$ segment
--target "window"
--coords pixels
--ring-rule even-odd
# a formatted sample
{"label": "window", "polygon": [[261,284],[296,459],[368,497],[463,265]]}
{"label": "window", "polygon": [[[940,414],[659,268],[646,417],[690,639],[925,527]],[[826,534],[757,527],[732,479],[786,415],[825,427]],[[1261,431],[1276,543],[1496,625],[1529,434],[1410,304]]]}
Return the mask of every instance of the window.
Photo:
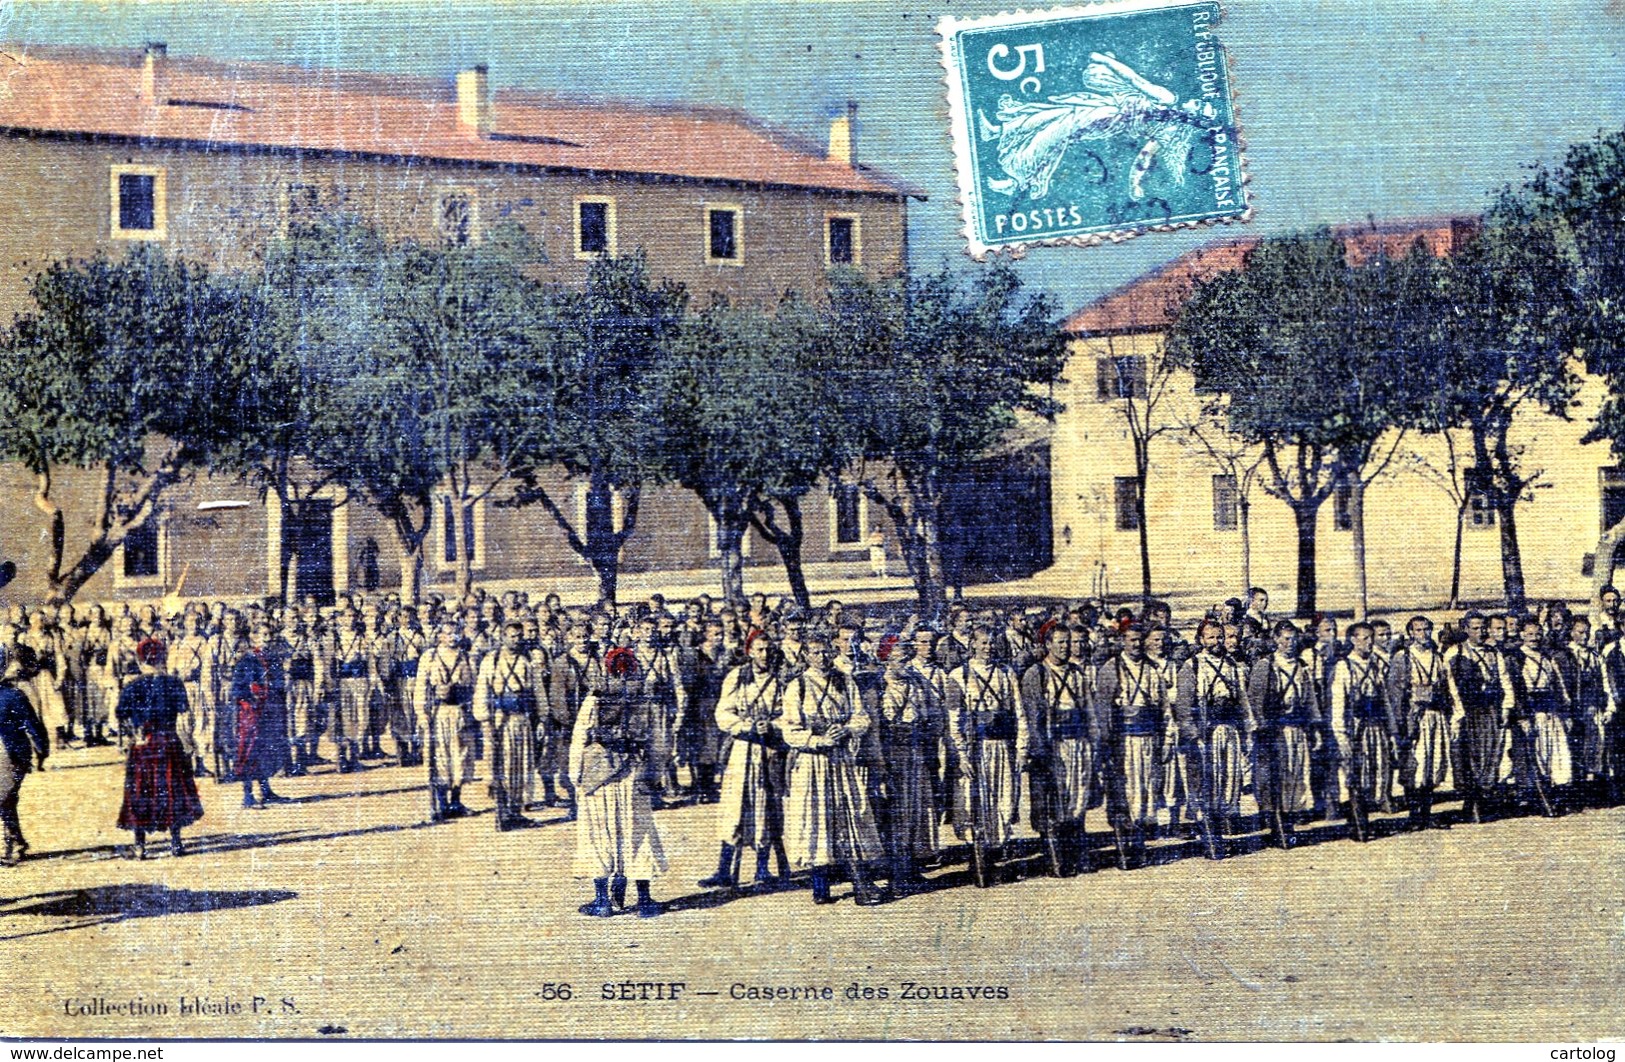
{"label": "window", "polygon": [[1097,391],[1099,401],[1105,401],[1134,397],[1142,398],[1146,396],[1146,368],[1144,356],[1136,355],[1102,357],[1097,359]]}
{"label": "window", "polygon": [[[460,534],[465,554],[470,560],[470,566],[476,570],[486,567],[485,546],[485,502],[481,499],[464,504],[462,521],[458,521],[457,530]],[[450,495],[442,494],[438,500],[433,540],[439,544],[438,557],[441,569],[455,568],[458,559],[457,541],[452,532],[455,501]]]}
{"label": "window", "polygon": [[1351,531],[1353,527],[1354,513],[1353,489],[1351,480],[1346,477],[1337,482],[1333,497],[1333,526],[1335,531]]}
{"label": "window", "polygon": [[831,538],[830,543],[832,551],[842,547],[860,547],[865,545],[865,529],[867,522],[866,501],[857,485],[838,484],[831,488]]}
{"label": "window", "polygon": [[476,208],[472,190],[460,189],[441,193],[436,202],[436,231],[443,241],[452,246],[465,246],[474,240],[476,231]]}
{"label": "window", "polygon": [[1213,504],[1213,526],[1215,531],[1230,531],[1237,530],[1239,523],[1239,495],[1236,477],[1230,474],[1221,474],[1212,476]]}
{"label": "window", "polygon": [[1496,513],[1490,501],[1489,495],[1481,490],[1474,490],[1468,496],[1468,526],[1477,529],[1493,529],[1496,525]]}
{"label": "window", "polygon": [[1140,523],[1137,503],[1137,480],[1134,476],[1115,477],[1116,521],[1116,529],[1120,531],[1136,531],[1140,529]]}
{"label": "window", "polygon": [[710,264],[723,264],[738,265],[742,263],[741,208],[733,205],[712,205],[705,208],[706,228],[706,261]]}
{"label": "window", "polygon": [[154,515],[144,523],[128,532],[118,549],[113,571],[115,587],[160,587],[164,584],[167,555],[167,543],[161,519]]}
{"label": "window", "polygon": [[110,216],[111,233],[114,238],[160,240],[166,237],[167,203],[165,171],[161,167],[120,165],[112,168],[110,182],[111,211]]}
{"label": "window", "polygon": [[576,200],[576,245],[575,256],[579,259],[589,259],[603,256],[614,257],[616,252],[615,200],[605,197],[588,197]]}
{"label": "window", "polygon": [[861,264],[859,241],[860,237],[860,219],[851,215],[830,214],[827,219],[826,264],[832,266]]}

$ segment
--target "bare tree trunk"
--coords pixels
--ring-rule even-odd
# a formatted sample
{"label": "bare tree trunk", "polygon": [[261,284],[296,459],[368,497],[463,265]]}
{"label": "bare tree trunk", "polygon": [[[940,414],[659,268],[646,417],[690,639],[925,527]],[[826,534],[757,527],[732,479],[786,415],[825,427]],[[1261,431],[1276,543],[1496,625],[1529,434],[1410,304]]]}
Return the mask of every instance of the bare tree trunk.
{"label": "bare tree trunk", "polygon": [[1471,495],[1464,495],[1462,502],[1458,505],[1448,607],[1453,610],[1460,608],[1460,593],[1463,546],[1463,534]]}
{"label": "bare tree trunk", "polygon": [[[810,609],[810,594],[807,586],[802,559],[802,549],[804,538],[803,520],[798,496],[774,495],[758,503],[751,517],[752,526],[778,550],[784,567],[789,588],[798,606],[805,611]],[[773,516],[772,507],[775,502],[784,509],[786,526],[781,527]]]}
{"label": "bare tree trunk", "polygon": [[744,536],[749,526],[738,506],[724,503],[714,515],[717,522],[717,533],[721,578],[721,588],[723,599],[730,605],[737,607],[745,603],[742,548]]}
{"label": "bare tree trunk", "polygon": [[1250,561],[1250,501],[1242,494],[1238,499],[1238,518],[1241,541],[1241,554],[1242,586],[1250,591],[1253,584]]}
{"label": "bare tree trunk", "polygon": [[1526,589],[1515,520],[1516,495],[1501,491],[1496,491],[1497,517],[1499,523],[1504,589],[1508,611],[1516,614],[1526,608]]}
{"label": "bare tree trunk", "polygon": [[422,590],[423,549],[431,522],[430,499],[415,499],[423,508],[423,518],[420,524],[415,525],[411,517],[410,506],[406,500],[397,498],[378,506],[381,513],[388,519],[395,534],[400,556],[401,592],[402,603],[416,606],[420,599]]}
{"label": "bare tree trunk", "polygon": [[1352,544],[1355,573],[1355,621],[1364,622],[1368,617],[1367,549],[1364,518],[1365,481],[1357,472],[1349,476]]}
{"label": "bare tree trunk", "polygon": [[1319,506],[1293,501],[1291,505],[1296,525],[1297,536],[1297,562],[1296,617],[1303,619],[1313,619],[1317,610],[1316,528]]}
{"label": "bare tree trunk", "polygon": [[1149,548],[1149,528],[1146,503],[1147,470],[1142,466],[1137,472],[1135,490],[1135,507],[1137,519],[1142,581],[1142,604],[1148,604],[1152,598],[1152,575]]}

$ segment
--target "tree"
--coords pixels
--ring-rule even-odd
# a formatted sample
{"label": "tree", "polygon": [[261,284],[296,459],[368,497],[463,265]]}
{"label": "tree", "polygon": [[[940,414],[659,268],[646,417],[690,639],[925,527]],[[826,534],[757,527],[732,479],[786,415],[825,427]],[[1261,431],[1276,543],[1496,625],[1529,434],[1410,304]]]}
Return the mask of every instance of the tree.
{"label": "tree", "polygon": [[1098,366],[1101,394],[1112,401],[1130,439],[1134,463],[1134,501],[1140,549],[1142,601],[1149,602],[1153,597],[1150,549],[1150,526],[1146,503],[1152,444],[1156,439],[1178,428],[1178,422],[1167,417],[1165,408],[1171,396],[1169,390],[1178,369],[1160,350],[1150,355],[1118,350],[1116,337],[1107,337],[1104,357]]}
{"label": "tree", "polygon": [[1464,532],[1475,490],[1451,429],[1437,431],[1444,444],[1446,455],[1442,465],[1420,452],[1407,453],[1404,466],[1445,493],[1455,508],[1456,522],[1447,608],[1454,610],[1461,607],[1460,592]]}
{"label": "tree", "polygon": [[1364,614],[1363,492],[1371,480],[1385,471],[1399,443],[1398,433],[1416,415],[1421,375],[1411,367],[1420,355],[1409,334],[1392,325],[1396,292],[1407,290],[1420,259],[1404,270],[1383,255],[1359,268],[1350,266],[1343,243],[1324,231],[1264,240],[1248,256],[1243,270],[1219,275],[1197,287],[1178,317],[1168,339],[1171,358],[1194,373],[1199,392],[1224,395],[1227,425],[1240,440],[1260,445],[1266,474],[1262,488],[1291,507],[1298,532],[1297,614],[1312,617],[1317,605],[1316,530],[1319,508],[1343,484],[1351,490],[1357,581],[1357,612]]}
{"label": "tree", "polygon": [[[660,374],[658,419],[664,437],[665,473],[698,495],[715,524],[724,599],[736,605],[744,603],[742,539],[753,524],[764,530],[783,555],[793,594],[804,607],[810,602],[800,564],[801,528],[799,500],[834,462],[828,455],[833,447],[826,406],[817,400],[822,378],[806,371],[800,355],[808,338],[810,317],[798,302],[789,299],[775,315],[718,301],[687,320]],[[774,508],[784,511],[786,522],[779,525]]]}
{"label": "tree", "polygon": [[1412,317],[1432,372],[1427,419],[1434,430],[1465,428],[1470,436],[1473,459],[1470,483],[1484,495],[1499,525],[1505,595],[1510,610],[1522,610],[1526,594],[1516,522],[1516,506],[1538,482],[1540,470],[1525,467],[1522,450],[1508,436],[1517,415],[1532,409],[1565,419],[1581,384],[1575,352],[1581,331],[1563,253],[1563,228],[1533,214],[1509,195],[1487,216],[1483,232],[1452,256],[1432,262],[1435,308]]}
{"label": "tree", "polygon": [[1235,488],[1237,527],[1240,539],[1240,586],[1247,589],[1252,587],[1250,520],[1253,489],[1257,483],[1264,459],[1263,448],[1258,444],[1232,435],[1227,428],[1224,395],[1214,400],[1204,403],[1196,415],[1181,420],[1179,440],[1188,447],[1196,449],[1217,473],[1230,478]]}
{"label": "tree", "polygon": [[[651,281],[643,253],[593,262],[584,289],[550,288],[536,306],[538,375],[537,414],[540,419],[528,457],[515,474],[519,482],[511,504],[540,503],[564,533],[571,549],[591,564],[597,576],[601,601],[615,602],[621,550],[635,530],[643,482],[658,479],[662,470],[654,379],[677,336],[687,304],[687,291],[673,281]],[[585,522],[579,528],[540,479],[547,467],[559,467],[574,480],[586,483]],[[623,511],[616,520],[617,497]]]}
{"label": "tree", "polygon": [[[36,478],[35,505],[45,516],[50,550],[46,579],[48,603],[66,603],[107,563],[128,534],[156,516],[166,492],[204,466],[234,435],[261,415],[267,351],[255,339],[266,310],[250,288],[233,277],[212,275],[203,266],[167,257],[156,249],[139,245],[118,261],[104,255],[53,264],[30,280],[35,309],[20,316],[4,337],[0,381],[0,457],[22,462]],[[58,472],[66,467],[94,471],[100,480],[88,540],[70,543],[63,504],[54,493]]]}
{"label": "tree", "polygon": [[833,276],[827,311],[828,374],[843,399],[843,420],[861,457],[852,473],[864,492],[891,516],[924,615],[938,615],[946,599],[940,528],[947,474],[980,456],[1014,424],[1017,409],[1052,416],[1057,404],[1039,389],[1059,379],[1066,349],[1051,300],[1043,295],[1022,299],[1020,281],[1008,264],[1000,263],[976,272],[967,286],[945,270],[925,277],[902,275],[876,280],[847,270]]}
{"label": "tree", "polygon": [[[1518,322],[1527,345],[1547,334],[1558,349],[1582,349],[1586,369],[1604,382],[1607,394],[1584,441],[1609,440],[1615,455],[1625,460],[1625,129],[1571,145],[1560,165],[1538,166],[1521,186],[1503,189],[1491,216],[1511,239],[1526,233],[1534,236],[1534,246],[1501,250],[1534,259],[1535,277],[1517,279],[1524,299]],[[1603,529],[1595,557],[1594,577],[1599,588],[1613,581],[1616,551],[1625,537],[1625,519]],[[1561,376],[1532,399],[1547,406],[1566,400]]]}

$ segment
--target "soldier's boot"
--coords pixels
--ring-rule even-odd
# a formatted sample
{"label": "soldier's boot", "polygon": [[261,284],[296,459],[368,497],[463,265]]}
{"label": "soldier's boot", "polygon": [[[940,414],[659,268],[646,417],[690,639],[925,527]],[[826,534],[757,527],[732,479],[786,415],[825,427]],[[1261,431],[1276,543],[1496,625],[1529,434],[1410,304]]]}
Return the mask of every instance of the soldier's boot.
{"label": "soldier's boot", "polygon": [[184,856],[186,852],[182,839],[180,827],[172,827],[170,833],[170,852],[172,857],[178,858]]}
{"label": "soldier's boot", "polygon": [[594,878],[595,898],[592,902],[580,906],[579,911],[584,915],[592,917],[608,917],[614,914],[616,908],[612,905],[609,890],[609,881],[605,878]]}
{"label": "soldier's boot", "polygon": [[544,794],[543,805],[546,807],[554,807],[559,806],[559,803],[553,778],[550,774],[544,777]]}
{"label": "soldier's boot", "polygon": [[13,838],[8,831],[4,837],[3,850],[0,850],[0,866],[16,866],[20,861]]}
{"label": "soldier's boot", "polygon": [[772,848],[761,848],[756,850],[756,868],[754,878],[755,883],[760,885],[772,881]]}
{"label": "soldier's boot", "polygon": [[733,889],[737,887],[737,881],[734,874],[735,846],[727,842],[722,841],[717,869],[713,875],[699,880],[697,884],[704,888],[720,888]]}
{"label": "soldier's boot", "polygon": [[441,786],[431,785],[429,789],[430,797],[430,823],[438,823],[445,820],[445,795]]}
{"label": "soldier's boot", "polygon": [[772,847],[779,870],[779,876],[782,881],[787,882],[792,878],[792,868],[786,852],[782,838],[775,838],[772,843]]}
{"label": "soldier's boot", "polygon": [[1271,811],[1268,818],[1268,842],[1285,851],[1290,848],[1289,829],[1286,823],[1286,818],[1278,808]]}
{"label": "soldier's boot", "polygon": [[624,875],[616,874],[611,878],[610,883],[611,898],[617,911],[626,908],[626,894],[627,880]]}
{"label": "soldier's boot", "polygon": [[1113,824],[1113,832],[1118,868],[1123,871],[1127,872],[1130,868],[1128,852],[1124,829],[1120,826]]}
{"label": "soldier's boot", "polygon": [[1079,822],[1069,829],[1067,835],[1067,854],[1074,874],[1091,873],[1095,870],[1087,828],[1083,822]]}
{"label": "soldier's boot", "polygon": [[268,779],[260,779],[258,783],[261,803],[271,804],[292,803],[290,799],[271,790]]}
{"label": "soldier's boot", "polygon": [[637,895],[636,913],[639,918],[651,918],[660,915],[664,910],[663,905],[653,899],[650,892],[650,882],[646,880],[639,880],[635,883]]}
{"label": "soldier's boot", "polygon": [[890,891],[895,895],[908,895],[918,892],[926,884],[913,854],[908,852],[902,852],[893,857],[891,869]]}
{"label": "soldier's boot", "polygon": [[811,885],[813,902],[820,905],[832,903],[833,899],[831,895],[827,869],[822,867],[811,870]]}
{"label": "soldier's boot", "polygon": [[859,906],[876,906],[885,902],[887,898],[885,891],[872,879],[867,867],[860,862],[854,861],[849,869],[854,891],[854,903]]}
{"label": "soldier's boot", "polygon": [[1145,866],[1147,862],[1146,839],[1145,831],[1142,825],[1136,823],[1130,832],[1130,853],[1131,865],[1137,868]]}
{"label": "soldier's boot", "polygon": [[1423,808],[1420,790],[1406,788],[1406,803],[1409,811],[1408,828],[1413,831],[1425,830],[1428,826]]}
{"label": "soldier's boot", "polygon": [[1357,794],[1352,796],[1349,802],[1347,811],[1351,832],[1355,840],[1362,843],[1366,842],[1370,839],[1368,814],[1362,796]]}
{"label": "soldier's boot", "polygon": [[1062,827],[1058,826],[1053,826],[1043,834],[1043,842],[1051,875],[1057,878],[1071,877],[1066,861],[1061,840],[1058,835]]}

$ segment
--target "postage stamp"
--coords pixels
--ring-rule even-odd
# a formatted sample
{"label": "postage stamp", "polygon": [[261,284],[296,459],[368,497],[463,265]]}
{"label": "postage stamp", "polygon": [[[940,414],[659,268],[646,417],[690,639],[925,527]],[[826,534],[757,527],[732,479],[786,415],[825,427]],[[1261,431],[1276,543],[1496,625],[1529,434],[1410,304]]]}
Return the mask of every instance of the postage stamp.
{"label": "postage stamp", "polygon": [[1117,3],[941,20],[937,27],[945,67],[955,165],[968,253],[979,259],[991,251],[1054,244],[1092,244],[1158,230],[1250,217],[1250,207],[1226,54],[1218,33],[1221,11],[1217,2],[1170,3],[1165,0],[1129,0]]}

